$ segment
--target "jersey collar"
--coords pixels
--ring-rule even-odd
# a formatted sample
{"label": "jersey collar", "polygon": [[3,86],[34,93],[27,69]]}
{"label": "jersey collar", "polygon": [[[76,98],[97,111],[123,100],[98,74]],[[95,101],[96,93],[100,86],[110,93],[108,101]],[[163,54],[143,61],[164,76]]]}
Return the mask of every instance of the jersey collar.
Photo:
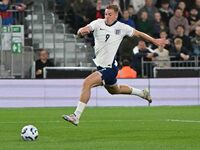
{"label": "jersey collar", "polygon": [[116,19],[111,25],[106,24],[106,21],[105,23],[108,27],[109,25],[109,27],[114,25],[117,21]]}

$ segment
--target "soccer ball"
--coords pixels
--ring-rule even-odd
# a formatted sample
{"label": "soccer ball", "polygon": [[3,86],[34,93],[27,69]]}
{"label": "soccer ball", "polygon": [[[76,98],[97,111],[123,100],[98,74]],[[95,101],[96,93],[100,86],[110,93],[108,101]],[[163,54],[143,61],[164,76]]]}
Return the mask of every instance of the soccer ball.
{"label": "soccer ball", "polygon": [[23,127],[21,131],[21,136],[24,141],[33,141],[37,139],[39,134],[37,128],[35,126],[31,125],[27,125]]}

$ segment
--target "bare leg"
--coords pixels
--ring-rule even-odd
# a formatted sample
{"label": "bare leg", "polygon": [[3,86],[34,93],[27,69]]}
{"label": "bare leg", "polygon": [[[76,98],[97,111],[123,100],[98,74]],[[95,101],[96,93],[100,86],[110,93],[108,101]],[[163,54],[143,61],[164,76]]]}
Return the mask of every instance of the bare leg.
{"label": "bare leg", "polygon": [[126,85],[114,85],[112,86],[105,86],[105,87],[110,94],[126,94],[135,95],[140,97],[146,100],[150,103],[152,102],[152,100],[149,92],[148,89],[141,90],[136,88],[131,87]]}
{"label": "bare leg", "polygon": [[132,88],[126,85],[115,85],[111,86],[105,86],[105,87],[110,94],[131,94],[132,92]]}
{"label": "bare leg", "polygon": [[86,106],[86,105],[88,102],[90,98],[91,92],[91,88],[102,85],[102,81],[101,74],[98,72],[94,72],[85,79],[83,84],[82,87],[80,98],[79,102],[78,103],[77,107],[74,113],[77,118],[79,119]]}
{"label": "bare leg", "polygon": [[97,71],[93,73],[86,78],[83,83],[81,92],[80,99],[76,108],[76,109],[73,114],[69,115],[65,115],[61,116],[64,117],[62,118],[69,122],[75,125],[78,125],[80,117],[86,106],[86,105],[88,102],[90,98],[91,92],[91,88],[102,85],[102,81],[101,74]]}
{"label": "bare leg", "polygon": [[89,101],[91,93],[91,88],[94,87],[102,85],[102,83],[101,74],[99,72],[95,72],[93,73],[87,77],[84,81],[83,86],[82,84],[82,89],[80,97],[80,102],[87,104],[88,100]]}

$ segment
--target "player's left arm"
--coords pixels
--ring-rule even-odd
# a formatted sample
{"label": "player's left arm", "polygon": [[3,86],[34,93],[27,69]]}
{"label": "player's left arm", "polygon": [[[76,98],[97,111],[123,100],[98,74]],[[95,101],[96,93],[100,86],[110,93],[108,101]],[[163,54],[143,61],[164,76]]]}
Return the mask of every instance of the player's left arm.
{"label": "player's left arm", "polygon": [[143,32],[141,32],[135,29],[133,35],[134,35],[141,38],[154,44],[158,46],[165,44],[166,44],[169,42],[165,39],[163,39],[159,38],[161,39],[156,39]]}

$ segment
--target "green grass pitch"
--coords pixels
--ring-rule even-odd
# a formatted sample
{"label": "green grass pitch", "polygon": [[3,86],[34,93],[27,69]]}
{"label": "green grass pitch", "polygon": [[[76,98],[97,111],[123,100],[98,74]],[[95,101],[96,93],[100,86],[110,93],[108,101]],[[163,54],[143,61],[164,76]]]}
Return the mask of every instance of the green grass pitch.
{"label": "green grass pitch", "polygon": [[[73,112],[74,108],[65,107],[67,108],[0,108],[0,150],[200,150],[200,106],[186,106],[184,107],[107,107],[101,108],[91,107],[87,107],[82,116],[80,123],[77,127],[65,121],[61,117],[62,114],[67,114]],[[36,141],[30,142],[26,142],[21,139],[20,134],[22,127],[29,124],[33,124],[39,129],[39,137]]]}

